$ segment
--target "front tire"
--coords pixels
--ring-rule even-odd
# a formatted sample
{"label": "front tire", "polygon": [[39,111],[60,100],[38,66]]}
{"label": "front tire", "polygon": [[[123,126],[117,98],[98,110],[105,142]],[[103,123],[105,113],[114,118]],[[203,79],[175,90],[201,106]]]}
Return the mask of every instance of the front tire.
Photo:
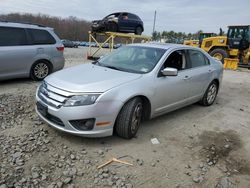
{"label": "front tire", "polygon": [[218,91],[218,84],[214,81],[212,82],[211,82],[206,91],[201,101],[200,100],[200,104],[204,105],[205,106],[209,106],[213,104],[216,98]]}
{"label": "front tire", "polygon": [[31,70],[30,74],[32,79],[36,81],[40,81],[44,79],[44,78],[50,74],[51,70],[51,68],[48,62],[44,61],[39,61],[35,63],[34,63],[32,67],[31,66]]}
{"label": "front tire", "polygon": [[142,101],[140,98],[136,98],[132,99],[125,104],[118,115],[116,122],[115,129],[118,136],[128,139],[129,139],[133,138],[136,134],[141,123],[142,117],[143,106]]}
{"label": "front tire", "polygon": [[215,49],[210,52],[210,55],[223,63],[224,63],[224,58],[228,58],[229,56],[226,50],[219,48]]}

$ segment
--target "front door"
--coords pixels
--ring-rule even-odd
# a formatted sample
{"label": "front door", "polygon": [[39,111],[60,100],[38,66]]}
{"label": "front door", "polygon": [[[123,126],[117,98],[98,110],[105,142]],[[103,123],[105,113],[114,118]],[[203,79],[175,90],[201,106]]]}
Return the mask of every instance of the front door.
{"label": "front door", "polygon": [[163,69],[167,67],[175,68],[179,71],[177,76],[164,76],[159,73],[157,77],[155,79],[155,92],[153,104],[155,104],[156,105],[152,108],[154,109],[154,114],[156,115],[168,112],[181,107],[184,106],[188,97],[188,90],[189,90],[187,81],[189,77],[189,72],[185,70],[185,62],[186,64],[185,51],[183,50],[178,50],[171,53],[166,60],[163,65],[162,68]]}

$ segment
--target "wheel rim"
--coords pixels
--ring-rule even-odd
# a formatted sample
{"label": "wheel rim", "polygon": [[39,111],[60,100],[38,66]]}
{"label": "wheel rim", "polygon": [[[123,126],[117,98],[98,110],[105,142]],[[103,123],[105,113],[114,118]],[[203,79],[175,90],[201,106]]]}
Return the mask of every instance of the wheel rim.
{"label": "wheel rim", "polygon": [[207,100],[208,104],[212,104],[214,101],[216,97],[217,91],[217,85],[216,84],[212,84],[209,88],[207,96]]}
{"label": "wheel rim", "polygon": [[135,134],[137,131],[139,127],[141,121],[142,111],[142,104],[140,103],[138,104],[137,104],[134,110],[132,118],[131,131],[132,134]]}
{"label": "wheel rim", "polygon": [[48,75],[49,71],[49,66],[48,68],[47,64],[43,63],[39,63],[35,65],[34,70],[34,74],[37,78],[42,79],[46,77]]}
{"label": "wheel rim", "polygon": [[142,32],[142,30],[139,26],[136,31],[137,34],[141,34]]}
{"label": "wheel rim", "polygon": [[216,53],[212,56],[215,58],[220,61],[223,59],[223,55],[220,53]]}

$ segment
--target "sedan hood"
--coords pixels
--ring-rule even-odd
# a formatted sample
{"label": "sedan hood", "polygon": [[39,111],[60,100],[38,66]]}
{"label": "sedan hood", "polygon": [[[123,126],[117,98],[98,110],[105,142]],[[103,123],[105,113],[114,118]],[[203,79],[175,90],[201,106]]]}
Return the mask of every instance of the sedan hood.
{"label": "sedan hood", "polygon": [[112,88],[128,82],[132,81],[141,77],[141,75],[132,73],[124,72],[116,70],[87,63],[87,64],[80,65],[65,69],[52,74],[45,79],[47,83],[55,87],[66,91],[73,92],[104,92]]}

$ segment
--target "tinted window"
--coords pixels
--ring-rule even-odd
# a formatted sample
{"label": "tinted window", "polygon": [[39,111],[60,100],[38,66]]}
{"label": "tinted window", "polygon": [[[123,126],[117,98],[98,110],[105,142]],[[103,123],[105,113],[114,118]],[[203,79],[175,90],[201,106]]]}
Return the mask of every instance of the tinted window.
{"label": "tinted window", "polygon": [[26,45],[27,43],[26,34],[24,29],[20,28],[2,27],[0,27],[0,46],[15,46]]}
{"label": "tinted window", "polygon": [[132,14],[128,14],[128,18],[131,19],[136,19],[137,20],[138,19],[137,16],[136,16]]}
{"label": "tinted window", "polygon": [[239,39],[244,38],[248,39],[248,27],[230,27],[228,33],[228,37],[231,38],[237,38]]}
{"label": "tinted window", "polygon": [[198,51],[194,50],[188,50],[188,53],[189,61],[187,65],[188,65],[187,68],[193,68],[201,66],[209,65],[209,61],[205,55]]}
{"label": "tinted window", "polygon": [[32,44],[38,45],[43,44],[55,44],[56,42],[55,40],[48,31],[44,30],[34,29],[27,29],[29,34],[30,34],[32,42]]}

